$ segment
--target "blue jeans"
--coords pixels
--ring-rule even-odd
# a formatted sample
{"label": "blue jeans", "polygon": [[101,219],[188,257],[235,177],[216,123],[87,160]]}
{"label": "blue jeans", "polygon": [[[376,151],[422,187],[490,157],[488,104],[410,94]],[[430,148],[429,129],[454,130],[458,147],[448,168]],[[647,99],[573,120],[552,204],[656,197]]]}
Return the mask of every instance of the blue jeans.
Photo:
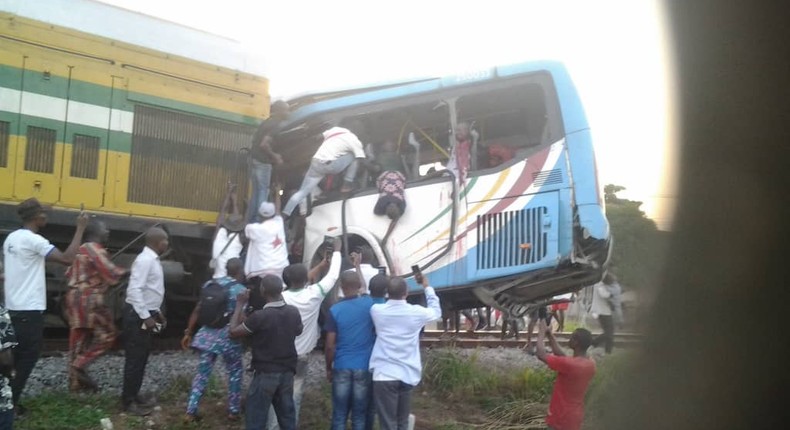
{"label": "blue jeans", "polygon": [[353,182],[356,176],[358,164],[355,158],[354,154],[346,154],[333,161],[324,161],[313,158],[304,178],[300,188],[297,192],[292,195],[282,212],[289,217],[292,212],[320,182],[326,175],[342,173],[345,169],[344,181],[349,182]]}
{"label": "blue jeans", "polygon": [[12,430],[14,421],[14,410],[7,410],[0,412],[0,430]]}
{"label": "blue jeans", "polygon": [[[299,356],[298,360],[296,373],[294,377],[293,390],[293,398],[295,413],[295,421],[298,426],[301,402],[304,391],[304,383],[306,378],[310,360],[310,354],[307,355]],[[280,429],[277,423],[277,415],[272,406],[269,411],[269,415],[267,425],[267,430],[278,430]]]}
{"label": "blue jeans", "polygon": [[253,159],[250,166],[250,180],[252,187],[252,191],[250,200],[250,204],[248,208],[247,222],[255,222],[260,221],[258,211],[261,204],[268,200],[272,168],[270,164],[263,163]]}
{"label": "blue jeans", "polygon": [[250,384],[247,397],[245,422],[247,430],[260,430],[264,428],[268,419],[269,407],[273,406],[276,413],[280,430],[296,430],[296,416],[293,400],[294,376],[292,372],[266,373],[256,372]]}
{"label": "blue jeans", "polygon": [[367,370],[351,370],[343,369],[333,370],[332,385],[332,401],[333,409],[331,430],[345,430],[348,415],[351,411],[352,430],[365,430],[368,417],[369,401],[372,388],[371,373]]}

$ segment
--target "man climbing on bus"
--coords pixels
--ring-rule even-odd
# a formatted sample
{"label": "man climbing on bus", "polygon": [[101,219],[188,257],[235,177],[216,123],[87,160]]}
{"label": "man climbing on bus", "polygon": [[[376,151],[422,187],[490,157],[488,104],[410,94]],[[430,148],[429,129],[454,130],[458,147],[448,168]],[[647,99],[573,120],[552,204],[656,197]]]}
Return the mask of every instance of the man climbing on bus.
{"label": "man climbing on bus", "polygon": [[291,196],[283,210],[285,216],[290,217],[294,210],[321,181],[326,175],[335,175],[345,171],[343,185],[340,192],[348,192],[352,190],[358,167],[360,163],[372,171],[379,169],[367,160],[363,145],[357,135],[362,130],[362,124],[357,120],[350,120],[347,128],[341,127],[332,127],[315,138],[321,141],[320,146],[314,155],[299,190]]}
{"label": "man climbing on bus", "polygon": [[259,219],[257,211],[261,203],[268,200],[272,169],[272,165],[279,165],[283,163],[282,157],[271,148],[274,141],[273,136],[282,121],[288,118],[289,112],[289,106],[286,102],[279,100],[272,104],[270,110],[270,117],[262,122],[253,136],[250,152],[250,175],[252,190],[247,220],[253,222]]}

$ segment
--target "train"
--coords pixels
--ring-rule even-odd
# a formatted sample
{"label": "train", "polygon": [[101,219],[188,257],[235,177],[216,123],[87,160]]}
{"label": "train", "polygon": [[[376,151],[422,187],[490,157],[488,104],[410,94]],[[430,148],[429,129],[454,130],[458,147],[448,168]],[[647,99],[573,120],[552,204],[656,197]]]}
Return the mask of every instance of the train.
{"label": "train", "polygon": [[[142,244],[134,239],[151,225],[163,225],[171,235],[172,255],[163,260],[171,309],[179,309],[179,303],[194,302],[201,282],[206,279],[215,222],[228,182],[239,184],[241,193],[247,192],[246,153],[256,126],[268,115],[270,100],[265,61],[236,41],[124,9],[89,0],[2,1],[0,13],[0,240],[20,225],[14,209],[17,203],[33,196],[51,207],[48,225],[41,233],[62,249],[69,243],[80,207],[105,221],[111,230],[109,248],[120,265],[129,266]],[[65,268],[47,265],[48,325],[62,324],[58,312]]]}

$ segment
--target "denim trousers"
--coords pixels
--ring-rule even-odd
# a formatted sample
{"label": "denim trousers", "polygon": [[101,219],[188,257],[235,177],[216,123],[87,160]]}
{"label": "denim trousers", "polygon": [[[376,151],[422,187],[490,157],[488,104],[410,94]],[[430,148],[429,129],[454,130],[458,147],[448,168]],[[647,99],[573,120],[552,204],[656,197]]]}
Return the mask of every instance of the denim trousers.
{"label": "denim trousers", "polygon": [[260,221],[260,217],[258,213],[259,208],[262,203],[268,200],[271,179],[272,165],[260,162],[256,160],[251,160],[250,169],[250,180],[252,189],[249,207],[247,217],[248,222],[253,222]]}
{"label": "denim trousers", "polygon": [[282,212],[290,217],[292,212],[320,182],[326,176],[332,174],[338,174],[345,170],[344,180],[347,182],[353,182],[356,176],[358,164],[353,154],[346,154],[333,161],[326,161],[313,158],[304,178],[300,188],[297,192],[292,195]]}
{"label": "denim trousers", "polygon": [[332,383],[332,430],[345,430],[347,418],[351,412],[352,430],[365,430],[367,425],[369,401],[372,389],[371,373],[367,370],[358,370],[343,369],[333,370]]}
{"label": "denim trousers", "polygon": [[400,381],[373,381],[374,400],[381,430],[407,430],[411,405],[411,396],[414,386]]}
{"label": "denim trousers", "polygon": [[256,371],[250,384],[247,396],[245,421],[247,430],[262,430],[267,423],[270,405],[274,407],[279,425],[282,430],[296,430],[296,415],[293,400],[294,374],[290,372],[266,373]]}
{"label": "denim trousers", "polygon": [[[295,422],[298,426],[301,402],[304,392],[304,385],[310,361],[310,354],[298,356],[298,359],[296,373],[294,377],[293,388],[293,401],[295,412]],[[269,415],[266,430],[279,430],[276,411],[272,407],[269,411]]]}

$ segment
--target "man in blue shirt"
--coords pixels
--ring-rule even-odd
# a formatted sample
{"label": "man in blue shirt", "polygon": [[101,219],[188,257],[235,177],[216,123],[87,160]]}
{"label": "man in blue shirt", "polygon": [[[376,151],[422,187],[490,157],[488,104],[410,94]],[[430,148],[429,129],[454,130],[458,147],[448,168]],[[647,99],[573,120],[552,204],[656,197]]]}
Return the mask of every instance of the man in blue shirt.
{"label": "man in blue shirt", "polygon": [[370,356],[375,342],[375,335],[370,310],[374,303],[373,299],[367,295],[359,296],[361,282],[360,277],[356,272],[349,271],[341,273],[340,282],[345,298],[331,307],[329,315],[325,325],[327,333],[325,348],[327,379],[332,383],[332,399],[333,409],[331,430],[345,430],[347,417],[351,411],[352,430],[362,430],[373,426],[367,426],[369,405],[371,390],[371,374],[368,369]]}

